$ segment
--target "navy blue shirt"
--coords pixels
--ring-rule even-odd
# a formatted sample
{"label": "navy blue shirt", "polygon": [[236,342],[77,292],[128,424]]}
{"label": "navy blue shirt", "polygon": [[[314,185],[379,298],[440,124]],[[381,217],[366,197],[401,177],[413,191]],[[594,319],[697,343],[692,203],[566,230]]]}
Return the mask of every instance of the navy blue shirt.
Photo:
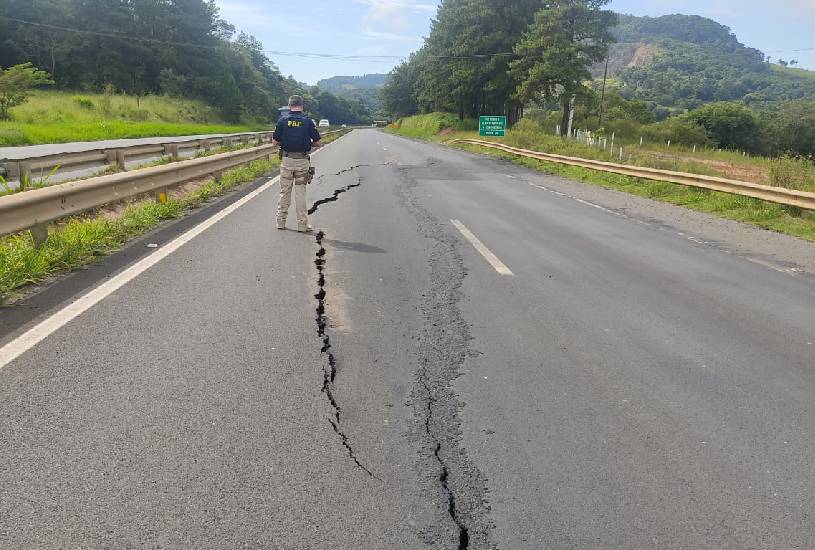
{"label": "navy blue shirt", "polygon": [[287,152],[308,153],[312,147],[312,143],[317,142],[321,137],[314,124],[313,120],[304,116],[303,112],[293,112],[280,118],[275,129],[273,136],[276,141],[280,143],[282,149]]}

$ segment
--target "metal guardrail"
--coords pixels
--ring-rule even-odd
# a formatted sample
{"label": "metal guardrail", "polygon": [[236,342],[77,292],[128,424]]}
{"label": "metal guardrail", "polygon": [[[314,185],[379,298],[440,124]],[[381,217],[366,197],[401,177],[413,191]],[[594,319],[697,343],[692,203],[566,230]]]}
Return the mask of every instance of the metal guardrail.
{"label": "metal guardrail", "polygon": [[513,147],[499,143],[473,139],[461,139],[454,142],[471,144],[495,149],[525,157],[623,175],[658,181],[662,181],[755,198],[779,204],[793,206],[808,210],[815,210],[815,193],[770,186],[716,177],[627,165],[545,153]]}
{"label": "metal guardrail", "polygon": [[[47,234],[47,224],[62,218],[136,196],[163,190],[184,182],[204,177],[266,157],[270,158],[279,151],[276,145],[268,144],[154,167],[118,173],[50,186],[0,197],[0,235],[10,234],[29,229],[34,233],[35,240],[42,241]],[[350,131],[350,128],[323,133],[324,136]]]}
{"label": "metal guardrail", "polygon": [[0,170],[7,179],[18,181],[26,177],[30,178],[33,171],[49,171],[58,166],[62,168],[98,165],[111,165],[124,170],[127,157],[141,157],[149,155],[165,155],[177,159],[182,151],[190,149],[208,151],[217,146],[232,146],[240,144],[248,145],[252,143],[263,144],[271,141],[272,132],[257,132],[168,142],[164,143],[132,145],[133,146],[92,149],[80,152],[39,155],[34,155],[26,158],[0,159]]}
{"label": "metal guardrail", "polygon": [[203,177],[265,157],[271,157],[278,149],[272,145],[263,145],[258,147],[231,152],[154,167],[102,176],[74,182],[70,182],[0,197],[0,235],[13,233],[27,229],[34,229],[41,234],[48,223],[64,217],[142,194],[159,191],[183,182]]}

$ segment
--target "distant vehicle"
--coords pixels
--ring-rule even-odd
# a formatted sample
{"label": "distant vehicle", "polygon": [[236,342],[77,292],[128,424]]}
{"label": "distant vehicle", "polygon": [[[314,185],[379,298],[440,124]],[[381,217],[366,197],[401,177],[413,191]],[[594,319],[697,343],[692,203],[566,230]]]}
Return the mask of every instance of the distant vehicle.
{"label": "distant vehicle", "polygon": [[346,124],[342,124],[341,128],[342,127],[343,128],[347,128],[347,125]]}
{"label": "distant vehicle", "polygon": [[321,119],[318,126],[321,128],[326,128],[330,127],[330,123],[328,119]]}

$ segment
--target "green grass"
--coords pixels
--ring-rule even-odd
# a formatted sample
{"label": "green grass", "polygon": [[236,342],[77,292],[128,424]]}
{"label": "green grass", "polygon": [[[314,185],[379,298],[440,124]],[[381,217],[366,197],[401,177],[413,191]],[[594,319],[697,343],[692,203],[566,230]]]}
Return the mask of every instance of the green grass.
{"label": "green grass", "polygon": [[423,115],[418,115],[399,120],[397,132],[401,135],[411,137],[428,139],[436,136],[442,131],[446,129],[464,131],[471,131],[477,129],[477,121],[473,120],[467,120],[461,121],[454,115],[446,113],[431,113]]}
{"label": "green grass", "polygon": [[669,148],[665,145],[615,142],[614,152],[574,140],[564,140],[547,131],[538,123],[530,118],[523,119],[507,132],[505,138],[480,138],[474,130],[475,121],[460,122],[454,115],[440,113],[404,118],[388,130],[399,135],[439,142],[448,142],[454,139],[473,138],[485,139],[519,147],[554,154],[612,162],[620,162],[619,147],[623,146],[623,163],[646,167],[729,178],[737,180],[815,192],[815,166],[806,161],[788,158],[774,159],[746,156],[738,152],[700,148],[695,151],[690,147],[675,144]]}
{"label": "green grass", "polygon": [[[243,183],[249,182],[279,166],[278,158],[271,161],[261,160],[224,172],[219,178],[211,180],[183,198],[169,200],[165,205],[150,201],[133,202],[118,218],[111,219],[90,214],[70,218],[58,225],[52,226],[47,241],[40,247],[36,247],[29,232],[0,238],[0,305],[13,301],[21,287],[43,281],[50,276],[89,264],[98,257],[120,249],[129,239],[142,234],[165,220],[176,218],[210,198],[221,195]],[[343,136],[346,132],[325,136],[323,143],[327,144]],[[164,164],[169,159],[162,159],[154,164]],[[209,153],[225,152],[221,150]]]}
{"label": "green grass", "polygon": [[[395,134],[449,144],[462,149],[509,160],[514,163],[554,175],[678,205],[808,240],[815,241],[815,213],[803,212],[799,209],[746,197],[664,182],[653,181],[532,159],[473,145],[452,142],[456,139],[478,138],[476,132],[441,133],[424,120],[414,123],[408,117],[387,131]],[[601,150],[572,140],[563,140],[553,135],[546,135],[535,123],[522,121],[503,138],[485,139],[528,149],[569,156],[601,160],[615,160]],[[765,159],[772,179],[778,185],[794,189],[815,190],[815,167],[792,159]],[[660,159],[646,155],[636,156],[637,151],[632,151],[631,164],[695,173],[710,174],[710,168],[692,158]],[[441,122],[445,119],[434,114],[425,116]],[[728,153],[725,157],[733,161],[742,158]],[[757,163],[756,158],[744,162]],[[708,152],[701,155],[719,154]]]}
{"label": "green grass", "polygon": [[252,181],[276,167],[279,163],[275,161],[261,160],[224,172],[221,177],[208,182],[183,198],[170,200],[165,204],[149,201],[133,203],[116,219],[89,215],[70,218],[59,225],[52,227],[47,240],[42,246],[36,247],[29,232],[0,238],[0,304],[8,303],[14,299],[16,290],[26,285],[42,281],[54,274],[74,269],[91,263],[98,257],[119,249],[131,238],[152,229],[165,220],[176,218],[210,198],[222,194],[243,183]]}
{"label": "green grass", "polygon": [[522,157],[494,150],[488,150],[474,145],[454,144],[454,146],[471,151],[507,159],[517,164],[538,170],[545,173],[621,191],[635,195],[673,204],[708,213],[812,241],[815,241],[815,213],[802,213],[799,209],[742,196],[679,185],[667,182],[652,181],[628,176],[614,174]]}
{"label": "green grass", "polygon": [[128,138],[245,132],[261,128],[252,124],[229,124],[221,120],[216,110],[199,101],[154,96],[138,97],[119,95],[91,94],[77,95],[63,92],[37,91],[27,103],[11,109],[12,120],[0,121],[0,146],[8,146]]}

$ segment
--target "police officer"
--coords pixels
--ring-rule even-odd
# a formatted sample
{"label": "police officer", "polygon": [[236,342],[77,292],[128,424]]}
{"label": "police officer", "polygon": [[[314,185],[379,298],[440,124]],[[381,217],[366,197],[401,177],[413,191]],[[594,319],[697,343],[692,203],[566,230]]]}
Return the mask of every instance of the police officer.
{"label": "police officer", "polygon": [[304,116],[304,101],[300,95],[292,95],[289,100],[290,113],[279,120],[273,135],[273,142],[280,146],[282,158],[280,182],[280,194],[277,215],[277,229],[286,229],[286,220],[291,201],[292,190],[294,189],[298,232],[309,232],[312,228],[308,225],[306,202],[306,186],[311,178],[310,152],[313,145],[322,138],[311,119]]}

